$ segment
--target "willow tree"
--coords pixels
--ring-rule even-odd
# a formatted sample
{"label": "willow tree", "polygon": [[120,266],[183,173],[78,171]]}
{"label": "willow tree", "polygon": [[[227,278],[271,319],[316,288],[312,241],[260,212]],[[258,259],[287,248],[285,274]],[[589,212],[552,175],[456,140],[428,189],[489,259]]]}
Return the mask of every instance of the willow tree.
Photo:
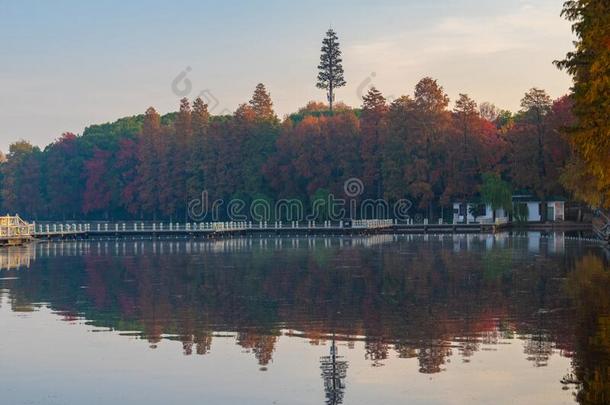
{"label": "willow tree", "polygon": [[323,44],[321,50],[320,63],[318,66],[319,72],[317,77],[318,81],[316,87],[327,90],[327,97],[331,113],[333,112],[334,93],[335,89],[347,85],[344,76],[344,71],[342,65],[342,60],[340,46],[337,35],[334,30],[330,29],[326,32],[326,36],[323,40]]}
{"label": "willow tree", "polygon": [[493,214],[493,220],[495,223],[496,215],[496,210],[501,209],[505,210],[507,212],[512,212],[512,190],[510,184],[502,180],[500,176],[494,173],[485,173],[482,175],[483,183],[480,192],[483,203],[490,204]]}
{"label": "willow tree", "polygon": [[[609,43],[610,33],[610,2],[606,0],[569,0],[564,3],[562,14],[567,20],[573,22],[572,29],[576,35],[575,50],[567,54],[565,60],[555,62],[559,68],[564,69],[573,76],[574,113],[578,123],[570,129],[571,138],[576,154],[574,161],[569,166],[569,170],[581,170],[580,177],[572,173],[568,176],[572,181],[566,181],[568,187],[575,188],[575,194],[585,198],[588,203],[610,209],[610,119],[610,79],[610,47]],[[588,186],[586,191],[578,188],[586,178]]]}

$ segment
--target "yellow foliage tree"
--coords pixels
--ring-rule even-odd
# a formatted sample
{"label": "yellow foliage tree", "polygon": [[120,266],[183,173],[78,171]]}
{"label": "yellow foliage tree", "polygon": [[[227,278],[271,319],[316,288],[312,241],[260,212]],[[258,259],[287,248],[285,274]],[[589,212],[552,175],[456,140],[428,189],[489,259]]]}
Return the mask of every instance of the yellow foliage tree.
{"label": "yellow foliage tree", "polygon": [[[592,205],[610,209],[610,2],[606,0],[569,0],[564,3],[562,15],[573,23],[572,28],[576,35],[575,50],[567,54],[565,60],[555,62],[559,68],[564,69],[573,76],[574,113],[578,120],[576,125],[569,130],[575,151],[574,161],[568,166],[565,185],[574,191],[576,196],[583,198]],[[584,189],[578,180],[586,180]],[[569,173],[574,169],[578,169],[580,173]]]}

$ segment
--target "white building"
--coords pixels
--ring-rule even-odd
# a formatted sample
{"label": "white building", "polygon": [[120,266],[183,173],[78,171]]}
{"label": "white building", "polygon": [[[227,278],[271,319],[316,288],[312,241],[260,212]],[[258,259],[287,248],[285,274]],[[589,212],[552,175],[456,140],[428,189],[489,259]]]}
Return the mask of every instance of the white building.
{"label": "white building", "polygon": [[[465,218],[466,217],[467,223],[494,223],[494,215],[491,204],[463,203],[453,203],[453,223],[466,223]],[[495,209],[495,223],[504,223],[508,221],[508,215],[503,208]]]}
{"label": "white building", "polygon": [[[457,202],[453,204],[453,223],[494,223],[494,214],[490,204],[470,203],[461,203]],[[512,220],[516,220],[521,216],[521,220],[525,222],[542,222],[542,214],[541,210],[543,205],[540,199],[530,194],[513,195],[513,216]],[[546,203],[546,221],[563,221],[565,218],[565,199],[558,197],[551,197]],[[495,223],[504,223],[509,221],[509,214],[503,209],[495,209]]]}
{"label": "white building", "polygon": [[547,221],[561,221],[565,220],[565,199],[555,197],[550,199],[547,203]]}
{"label": "white building", "polygon": [[[531,195],[513,195],[513,205],[515,214],[519,213],[518,206],[527,207],[527,222],[538,222],[542,221],[542,210],[546,208],[546,221],[552,222],[565,220],[565,199],[561,197],[549,197],[544,205],[540,199]],[[521,213],[525,213],[522,209]]]}

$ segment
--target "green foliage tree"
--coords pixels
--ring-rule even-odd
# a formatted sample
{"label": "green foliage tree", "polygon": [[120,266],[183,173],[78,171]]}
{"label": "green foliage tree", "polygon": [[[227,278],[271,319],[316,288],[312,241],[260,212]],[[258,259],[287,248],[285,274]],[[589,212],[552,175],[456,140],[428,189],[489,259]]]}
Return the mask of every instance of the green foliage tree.
{"label": "green foliage tree", "polygon": [[4,210],[11,214],[18,214],[36,219],[41,215],[45,213],[46,204],[43,186],[44,182],[42,176],[43,155],[39,149],[28,142],[23,140],[14,143],[9,146],[9,152],[4,163],[0,166],[2,173],[2,189],[1,196]]}
{"label": "green foliage tree", "polygon": [[318,66],[319,70],[316,87],[327,90],[327,97],[331,113],[333,110],[333,104],[335,100],[335,89],[345,86],[346,82],[344,78],[344,72],[342,64],[342,59],[340,47],[337,34],[333,29],[329,29],[326,33],[321,50],[320,62]]}
{"label": "green foliage tree", "polygon": [[320,221],[329,220],[331,213],[330,211],[329,200],[330,193],[328,189],[319,188],[313,195],[311,199],[311,209],[316,221]]}
{"label": "green foliage tree", "polygon": [[490,205],[493,211],[493,219],[495,223],[495,211],[498,209],[502,209],[509,213],[512,212],[512,190],[510,184],[500,178],[500,176],[494,173],[484,173],[482,177],[483,183],[480,191],[481,197],[483,202]]}
{"label": "green foliage tree", "polygon": [[84,163],[90,156],[91,151],[83,148],[81,144],[81,139],[72,133],[64,133],[58,140],[45,148],[44,172],[46,188],[46,198],[49,209],[53,209],[56,218],[64,220],[78,218],[82,211],[82,200],[85,187],[85,179],[81,174],[85,171]]}

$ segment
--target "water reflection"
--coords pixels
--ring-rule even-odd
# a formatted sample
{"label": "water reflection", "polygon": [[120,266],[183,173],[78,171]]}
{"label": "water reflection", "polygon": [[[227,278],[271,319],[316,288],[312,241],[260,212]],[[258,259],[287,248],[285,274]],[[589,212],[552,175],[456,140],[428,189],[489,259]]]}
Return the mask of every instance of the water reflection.
{"label": "water reflection", "polygon": [[344,396],[346,375],[347,375],[348,362],[343,360],[343,357],[338,355],[338,351],[334,333],[331,340],[330,355],[321,357],[320,361],[321,375],[324,382],[325,395],[326,399],[326,404],[331,405],[335,405],[342,404]]}
{"label": "water reflection", "polygon": [[417,360],[418,372],[431,375],[442,372],[452,360],[468,364],[481,351],[497,350],[498,345],[521,343],[524,357],[534,367],[548,367],[551,356],[571,357],[574,369],[561,380],[581,404],[607,404],[610,397],[610,273],[600,248],[559,235],[532,233],[523,235],[403,236],[384,235],[349,238],[244,238],[215,241],[167,240],[107,240],[52,243],[0,250],[0,282],[13,311],[31,311],[46,305],[66,320],[85,319],[92,325],[145,339],[153,350],[164,340],[179,340],[185,355],[206,355],[214,350],[214,339],[233,335],[236,344],[253,356],[262,372],[273,366],[275,349],[281,337],[306,339],[313,345],[328,345],[328,354],[318,359],[327,404],[343,404],[350,364],[339,353],[339,341],[344,350],[353,350],[355,341],[363,343],[363,358],[373,367],[383,367],[390,357]]}

